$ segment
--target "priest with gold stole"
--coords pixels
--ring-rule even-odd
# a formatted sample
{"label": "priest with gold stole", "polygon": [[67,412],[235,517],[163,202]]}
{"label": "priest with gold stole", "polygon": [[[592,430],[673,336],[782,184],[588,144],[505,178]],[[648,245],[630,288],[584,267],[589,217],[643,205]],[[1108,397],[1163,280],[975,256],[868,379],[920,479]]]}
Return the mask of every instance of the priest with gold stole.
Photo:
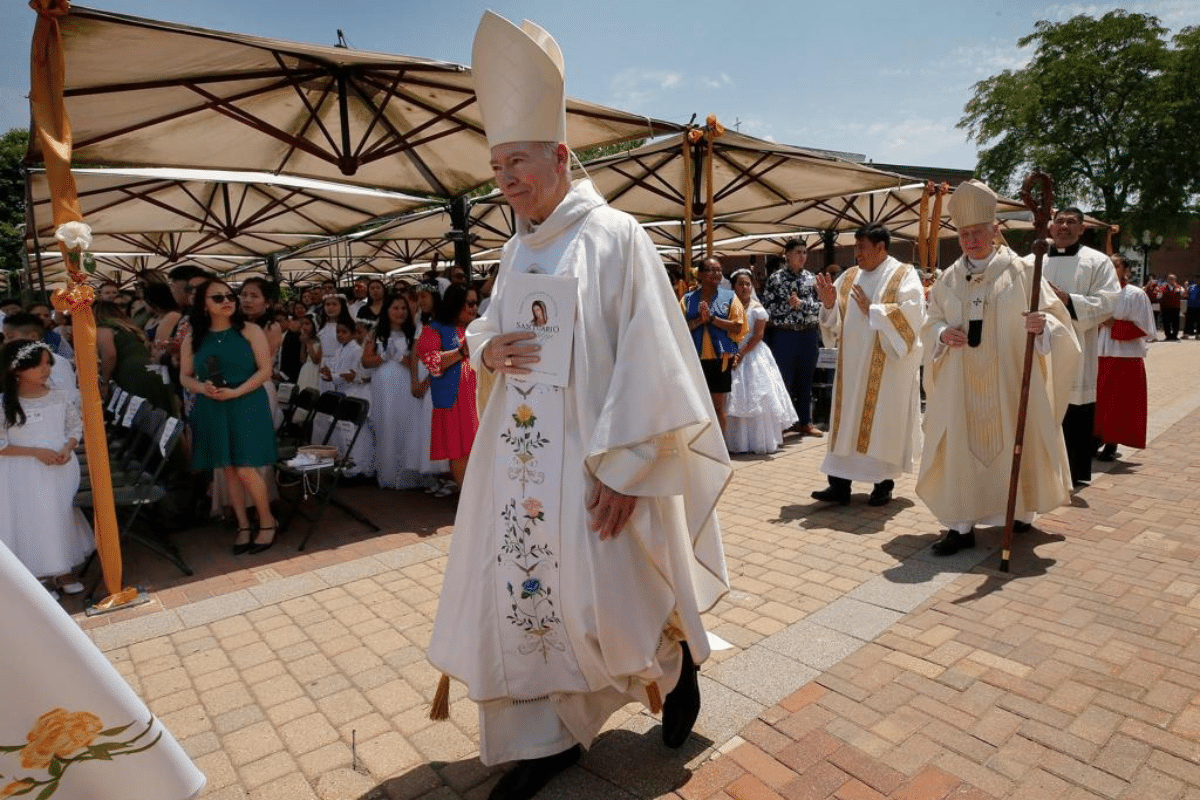
{"label": "priest with gold stole", "polygon": [[947,555],[975,545],[974,525],[1004,525],[1028,332],[1036,334],[1015,515],[1020,528],[1026,528],[1036,514],[1047,512],[1067,502],[1073,486],[1061,424],[1077,373],[1080,349],[1068,310],[1043,278],[1038,312],[1029,312],[1033,269],[1006,246],[996,244],[996,194],[974,179],[958,185],[948,205],[964,253],[932,286],[922,335],[926,359],[924,377],[927,400],[924,430],[925,445],[916,491],[948,532],[933,546],[936,554]]}
{"label": "priest with gold stole", "polygon": [[916,269],[889,256],[890,234],[885,226],[872,224],[855,232],[856,266],[844,271],[835,281],[823,274],[817,276],[817,291],[823,306],[819,319],[824,343],[837,349],[832,418],[822,470],[828,477],[829,488],[811,493],[815,499],[845,504],[850,501],[852,480],[874,484],[867,504],[878,507],[891,502],[895,479],[903,472],[911,472],[921,449],[920,408],[918,374],[923,346],[918,337],[925,318],[924,290]]}
{"label": "priest with gold stole", "polygon": [[473,75],[498,187],[518,215],[517,233],[504,248],[488,313],[467,328],[467,351],[481,378],[493,378],[466,474],[428,658],[444,675],[435,697],[433,717],[447,713],[449,675],[466,684],[466,697],[478,704],[480,757],[484,764],[519,761],[492,789],[492,800],[527,799],[579,758],[614,710],[635,701],[663,714],[663,741],[670,747],[684,744],[701,704],[696,669],[711,652],[701,617],[729,588],[715,505],[732,472],[700,365],[665,270],[648,236],[633,218],[608,206],[589,180],[570,181],[566,140],[562,53],[549,33],[527,20],[519,27],[488,11],[479,25],[473,49]]}

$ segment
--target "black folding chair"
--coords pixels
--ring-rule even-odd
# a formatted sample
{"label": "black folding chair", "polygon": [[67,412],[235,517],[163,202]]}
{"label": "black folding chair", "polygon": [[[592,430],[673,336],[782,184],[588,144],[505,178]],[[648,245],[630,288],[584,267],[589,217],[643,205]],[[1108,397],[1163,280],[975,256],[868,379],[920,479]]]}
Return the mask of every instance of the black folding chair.
{"label": "black folding chair", "polygon": [[[279,457],[286,460],[295,455],[297,446],[311,441],[312,422],[316,412],[320,394],[315,388],[306,388],[292,394],[291,401],[283,413],[283,419],[276,433],[279,450]],[[330,401],[328,414],[336,410],[336,402]]]}
{"label": "black folding chair", "polygon": [[[111,480],[114,486],[127,484],[136,479],[142,472],[144,460],[149,456],[149,448],[154,447],[154,438],[158,431],[151,427],[151,421],[155,407],[146,400],[137,405],[127,427],[124,421],[129,415],[125,414],[119,422],[121,426],[119,438],[113,431],[109,433],[109,459]],[[81,482],[86,483],[90,481],[90,463],[85,448],[80,454]],[[134,398],[127,407],[128,411],[139,398]]]}
{"label": "black folding chair", "polygon": [[[335,495],[342,478],[352,463],[351,455],[355,444],[368,418],[370,403],[364,399],[342,396],[335,409],[329,431],[323,441],[327,444],[339,422],[344,422],[353,426],[353,431],[344,453],[339,452],[331,464],[311,468],[293,467],[281,462],[276,466],[281,477],[280,486],[300,484],[301,490],[298,499],[291,503],[286,515],[279,525],[279,533],[285,532],[297,514],[310,520],[310,527],[296,549],[303,550],[314,532],[328,505],[332,505],[377,533],[381,528],[356,509],[338,499]],[[314,515],[310,517],[299,508],[310,496],[318,501],[318,507]],[[325,400],[329,392],[320,399]]]}
{"label": "black folding chair", "polygon": [[[113,499],[116,507],[119,533],[122,540],[133,540],[173,563],[187,576],[194,574],[173,543],[164,537],[161,530],[152,530],[146,535],[134,527],[144,511],[168,497],[168,490],[164,482],[164,470],[183,436],[184,423],[161,409],[149,408],[144,415],[139,411],[138,429],[140,433],[150,433],[149,441],[128,482],[121,485],[113,484]],[[95,504],[92,490],[77,492],[75,504],[82,508],[93,509]]]}

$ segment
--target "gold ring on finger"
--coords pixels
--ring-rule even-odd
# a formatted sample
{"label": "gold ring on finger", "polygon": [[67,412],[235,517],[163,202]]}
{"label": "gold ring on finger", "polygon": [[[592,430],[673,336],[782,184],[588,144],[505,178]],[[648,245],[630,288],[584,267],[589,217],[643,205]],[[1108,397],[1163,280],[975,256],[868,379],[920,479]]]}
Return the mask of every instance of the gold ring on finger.
{"label": "gold ring on finger", "polygon": [[512,366],[512,361],[511,356],[506,356],[504,361],[504,365],[507,369],[508,368]]}

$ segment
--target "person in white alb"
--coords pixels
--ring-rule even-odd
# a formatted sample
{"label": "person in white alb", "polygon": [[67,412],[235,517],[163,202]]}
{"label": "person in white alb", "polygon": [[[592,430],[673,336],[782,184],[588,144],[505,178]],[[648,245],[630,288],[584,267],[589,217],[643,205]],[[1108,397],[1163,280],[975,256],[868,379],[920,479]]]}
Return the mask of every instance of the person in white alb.
{"label": "person in white alb", "polygon": [[[1091,480],[1091,462],[1095,451],[1094,434],[1098,364],[1097,334],[1101,323],[1113,314],[1120,288],[1112,262],[1105,254],[1081,244],[1084,215],[1078,208],[1066,207],[1056,212],[1049,226],[1049,232],[1053,243],[1044,262],[1043,275],[1068,312],[1083,353],[1062,423],[1074,487],[1078,488]],[[1025,257],[1026,264],[1033,265],[1033,254]]]}
{"label": "person in white alb", "polygon": [[811,493],[814,499],[843,504],[850,502],[852,481],[868,482],[874,485],[867,504],[878,507],[891,502],[895,479],[903,472],[912,472],[921,448],[920,405],[918,374],[923,348],[918,336],[925,319],[924,290],[915,267],[889,256],[890,234],[883,225],[870,225],[855,232],[856,266],[844,271],[835,281],[823,273],[815,276],[822,307],[820,322],[824,343],[838,350],[827,452],[820,469],[828,476],[828,488]]}
{"label": "person in white alb", "polygon": [[927,397],[922,461],[916,491],[948,533],[932,547],[935,554],[948,555],[975,545],[975,525],[1004,525],[1028,333],[1036,334],[1015,515],[1022,529],[1038,515],[1068,502],[1071,482],[1061,422],[1078,367],[1079,347],[1067,310],[1043,278],[1037,312],[1029,312],[1033,270],[1008,247],[996,244],[996,194],[974,179],[956,187],[948,206],[964,254],[931,286],[922,338],[925,350],[924,379]]}
{"label": "person in white alb", "polygon": [[[631,216],[610,208],[588,180],[569,181],[562,54],[550,34],[528,20],[519,27],[488,11],[475,34],[472,69],[497,184],[517,215],[517,234],[505,245],[488,314],[468,326],[466,351],[488,394],[466,474],[428,658],[443,674],[431,716],[447,714],[448,676],[462,680],[479,711],[480,759],[487,765],[519,760],[491,790],[493,800],[527,799],[580,757],[613,711],[632,701],[663,710],[663,742],[678,748],[689,735],[701,703],[695,668],[710,652],[701,617],[729,588],[715,505],[732,471],[694,348],[654,244]],[[534,284],[541,275],[569,285],[576,311],[558,330],[572,336],[567,385],[532,381],[540,351],[529,328],[530,308],[509,286]]]}
{"label": "person in white alb", "polygon": [[1110,461],[1115,460],[1118,444],[1140,449],[1145,449],[1148,417],[1148,400],[1147,377],[1144,363],[1149,343],[1156,341],[1157,333],[1151,304],[1145,292],[1129,280],[1130,269],[1124,256],[1116,253],[1111,257],[1121,288],[1112,318],[1101,323],[1098,335],[1098,367],[1095,435],[1104,445],[1097,460]]}

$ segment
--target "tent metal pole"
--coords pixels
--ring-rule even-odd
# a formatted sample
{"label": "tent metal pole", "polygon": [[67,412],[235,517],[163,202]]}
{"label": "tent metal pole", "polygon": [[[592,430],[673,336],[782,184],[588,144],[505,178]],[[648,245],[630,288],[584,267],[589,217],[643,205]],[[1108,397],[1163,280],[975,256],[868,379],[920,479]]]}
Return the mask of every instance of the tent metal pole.
{"label": "tent metal pole", "polygon": [[832,229],[827,229],[822,232],[824,266],[827,267],[836,261],[836,232]]}
{"label": "tent metal pole", "polygon": [[469,281],[473,279],[472,270],[470,223],[470,201],[468,197],[462,196],[451,202],[448,208],[453,229],[455,233],[454,244],[455,264],[463,269]]}
{"label": "tent metal pole", "polygon": [[[26,201],[27,235],[32,232],[34,247],[34,255],[37,268],[39,285],[43,294],[47,293],[42,256],[40,250],[38,233],[29,172],[27,168],[22,167],[21,172],[25,181]],[[30,285],[32,285],[32,275],[30,275]],[[26,258],[28,270],[28,254]]]}

